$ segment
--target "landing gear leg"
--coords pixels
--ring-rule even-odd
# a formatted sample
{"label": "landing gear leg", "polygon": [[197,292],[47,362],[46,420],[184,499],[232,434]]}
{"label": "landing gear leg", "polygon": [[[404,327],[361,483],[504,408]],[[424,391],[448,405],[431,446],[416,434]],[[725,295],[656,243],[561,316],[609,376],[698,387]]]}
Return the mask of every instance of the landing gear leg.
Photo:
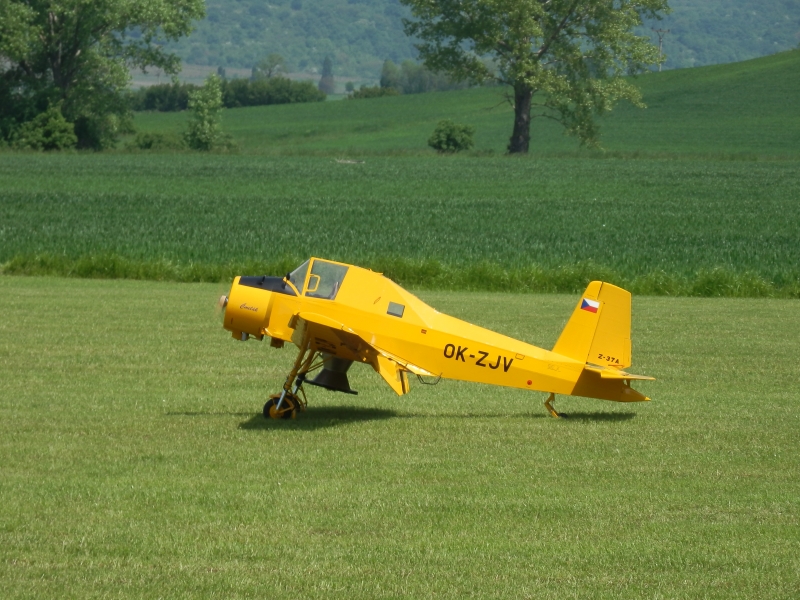
{"label": "landing gear leg", "polygon": [[548,397],[544,404],[547,409],[551,415],[551,416],[558,419],[561,415],[556,411],[552,405],[552,403],[555,399],[555,394],[551,393]]}
{"label": "landing gear leg", "polygon": [[278,419],[295,419],[298,410],[305,412],[307,403],[302,385],[316,353],[309,348],[310,344],[308,339],[304,339],[303,344],[280,394],[273,394],[264,406],[263,413],[265,418]]}

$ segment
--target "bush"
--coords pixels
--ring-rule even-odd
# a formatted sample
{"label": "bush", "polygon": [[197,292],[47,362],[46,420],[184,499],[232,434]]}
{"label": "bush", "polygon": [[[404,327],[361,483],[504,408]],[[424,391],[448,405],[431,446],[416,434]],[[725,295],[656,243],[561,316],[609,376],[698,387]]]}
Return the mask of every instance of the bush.
{"label": "bush", "polygon": [[317,89],[311,81],[296,82],[284,77],[261,78],[251,81],[242,79],[223,82],[222,88],[223,98],[223,105],[227,108],[322,101],[326,98],[325,94]]}
{"label": "bush", "polygon": [[188,106],[189,94],[196,90],[198,86],[173,81],[172,83],[155,85],[132,92],[129,97],[129,105],[133,111],[151,111],[170,112],[186,110]]}
{"label": "bush", "polygon": [[428,145],[440,153],[455,153],[464,150],[468,150],[472,148],[474,144],[473,138],[474,132],[474,128],[468,125],[458,124],[450,120],[442,120],[438,124],[432,135],[428,140]]}
{"label": "bush", "polygon": [[173,134],[149,133],[138,133],[134,139],[127,144],[128,150],[153,150],[157,151],[164,150],[180,150],[186,147],[184,140],[178,136]]}
{"label": "bush", "polygon": [[52,106],[29,121],[22,124],[16,131],[12,140],[12,146],[18,149],[28,149],[49,151],[67,149],[76,147],[78,139],[76,135],[74,125],[66,120],[61,112],[60,105]]}
{"label": "bush", "polygon": [[83,115],[75,119],[74,128],[78,140],[77,149],[90,149],[98,151],[115,147],[119,134],[133,133],[133,123],[130,115],[121,115],[112,112],[102,115]]}
{"label": "bush", "polygon": [[346,98],[351,99],[363,99],[380,97],[385,96],[395,96],[399,95],[398,90],[390,87],[380,87],[376,86],[370,87],[363,86]]}

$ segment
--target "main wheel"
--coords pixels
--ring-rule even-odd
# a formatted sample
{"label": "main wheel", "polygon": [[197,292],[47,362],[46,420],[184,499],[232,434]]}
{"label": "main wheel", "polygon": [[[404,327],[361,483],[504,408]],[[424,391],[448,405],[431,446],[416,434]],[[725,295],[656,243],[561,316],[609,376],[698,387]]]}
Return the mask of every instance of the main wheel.
{"label": "main wheel", "polygon": [[297,413],[296,404],[291,397],[287,394],[282,403],[280,410],[277,408],[278,400],[280,399],[280,395],[276,395],[270,398],[264,405],[263,412],[265,418],[274,419],[295,419]]}

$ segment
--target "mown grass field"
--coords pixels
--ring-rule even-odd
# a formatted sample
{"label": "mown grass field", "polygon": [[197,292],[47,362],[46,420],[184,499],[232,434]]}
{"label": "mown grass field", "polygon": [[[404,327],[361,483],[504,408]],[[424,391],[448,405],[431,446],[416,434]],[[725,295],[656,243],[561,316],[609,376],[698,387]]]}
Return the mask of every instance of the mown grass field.
{"label": "mown grass field", "polygon": [[[221,329],[212,307],[221,285],[4,277],[0,279],[0,581],[3,597],[116,598],[428,598],[796,598],[800,592],[800,482],[796,472],[800,425],[796,351],[800,325],[792,300],[633,298],[633,370],[659,378],[639,385],[654,401],[631,405],[563,398],[555,404],[570,417],[557,421],[545,415],[542,394],[450,382],[433,387],[414,385],[409,395],[399,399],[368,369],[353,369],[351,380],[360,396],[345,397],[313,389],[309,411],[296,422],[267,422],[258,414],[267,394],[280,386],[293,353],[253,342],[237,343]],[[551,346],[573,307],[575,296],[427,292],[421,296],[438,309],[543,346]]]}
{"label": "mown grass field", "polygon": [[[601,143],[607,151],[631,155],[787,156],[797,158],[800,147],[800,111],[796,111],[796,98],[800,97],[800,51],[792,51],[739,63],[647,74],[636,79],[648,108],[642,110],[624,102],[602,120]],[[513,111],[504,98],[504,88],[481,89],[317,104],[258,107],[225,111],[222,126],[237,139],[243,153],[324,155],[429,154],[426,142],[439,120],[447,118],[475,126],[475,152],[504,154],[511,131]],[[564,135],[559,125],[540,118],[531,126],[532,154],[575,153],[579,146],[575,139]],[[143,132],[180,132],[186,128],[186,113],[158,114],[138,114],[135,125]]]}

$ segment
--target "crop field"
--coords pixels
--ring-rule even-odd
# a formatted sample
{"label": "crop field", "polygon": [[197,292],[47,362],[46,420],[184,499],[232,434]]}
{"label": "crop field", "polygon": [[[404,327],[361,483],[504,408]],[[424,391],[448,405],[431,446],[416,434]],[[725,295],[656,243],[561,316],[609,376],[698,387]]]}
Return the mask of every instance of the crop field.
{"label": "crop field", "polygon": [[[614,282],[642,295],[800,297],[800,117],[793,100],[800,95],[800,50],[736,64],[647,74],[639,79],[648,108],[644,110],[622,105],[603,121],[604,151],[582,151],[554,125],[535,123],[530,157],[501,157],[511,122],[510,108],[503,104],[499,87],[363,100],[227,110],[223,123],[242,149],[237,155],[117,153],[52,156],[0,152],[0,273],[221,282],[238,273],[281,273],[313,254],[378,269],[401,283],[425,289],[578,292],[594,277]],[[467,156],[437,156],[424,145],[437,120],[446,117],[476,125],[476,150]],[[138,114],[139,131],[177,132],[185,126],[186,114]]]}
{"label": "crop field", "polygon": [[[542,394],[445,381],[434,387],[412,384],[411,394],[398,399],[369,369],[352,369],[355,398],[312,389],[309,410],[294,422],[266,422],[259,413],[267,394],[279,387],[294,353],[254,342],[236,343],[221,327],[212,307],[222,285],[3,276],[0,282],[0,580],[3,597],[116,598],[431,598],[796,598],[800,593],[800,484],[797,473],[800,420],[796,351],[800,330],[794,299],[633,298],[633,370],[659,378],[636,386],[654,401],[629,405],[582,399],[558,399],[555,405],[569,416],[556,421],[545,414]],[[577,299],[569,295],[424,292],[420,296],[439,310],[550,348]]]}
{"label": "crop field", "polygon": [[800,293],[800,204],[800,161],[750,161],[670,159],[638,159],[463,157],[371,157],[358,164],[322,157],[91,155],[51,156],[5,154],[0,163],[0,259],[7,273],[44,273],[81,276],[220,281],[239,273],[282,273],[312,254],[380,269],[403,284],[439,289],[578,292],[593,278],[602,278],[646,294],[798,297]]}

